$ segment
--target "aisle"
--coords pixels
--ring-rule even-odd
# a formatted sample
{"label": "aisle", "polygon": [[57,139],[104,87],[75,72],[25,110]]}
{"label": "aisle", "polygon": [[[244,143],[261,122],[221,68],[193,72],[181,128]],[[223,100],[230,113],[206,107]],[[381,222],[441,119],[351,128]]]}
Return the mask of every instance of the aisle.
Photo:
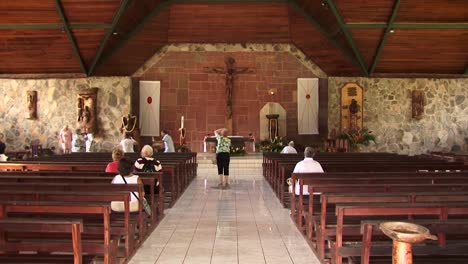
{"label": "aisle", "polygon": [[253,160],[233,161],[231,168],[231,180],[232,186],[230,190],[220,190],[214,187],[217,183],[217,178],[215,166],[211,165],[200,166],[197,179],[194,180],[173,208],[166,211],[166,217],[141,247],[133,258],[130,264],[151,264],[158,263],[182,264],[225,263],[256,264],[265,263],[270,264],[305,263],[314,264],[319,262],[289,217],[289,210],[283,208],[266,182],[261,175],[261,159]]}

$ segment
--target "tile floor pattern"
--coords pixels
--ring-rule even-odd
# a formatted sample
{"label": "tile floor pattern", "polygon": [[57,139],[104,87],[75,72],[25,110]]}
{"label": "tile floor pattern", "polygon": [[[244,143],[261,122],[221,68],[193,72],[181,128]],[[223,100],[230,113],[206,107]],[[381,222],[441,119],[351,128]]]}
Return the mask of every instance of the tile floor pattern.
{"label": "tile floor pattern", "polygon": [[166,216],[160,224],[140,248],[129,264],[154,264],[233,263],[246,264],[303,263],[314,264],[319,262],[289,217],[289,210],[283,208],[267,183],[261,175],[261,160],[255,164],[231,164],[231,190],[220,190],[214,187],[217,183],[216,166],[200,166],[197,177],[191,184],[173,208],[166,211]]}

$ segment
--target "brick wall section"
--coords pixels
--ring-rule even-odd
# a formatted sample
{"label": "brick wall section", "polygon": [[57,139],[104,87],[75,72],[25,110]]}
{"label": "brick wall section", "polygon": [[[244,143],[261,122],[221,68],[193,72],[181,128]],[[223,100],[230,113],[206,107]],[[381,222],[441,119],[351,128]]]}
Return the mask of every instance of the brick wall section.
{"label": "brick wall section", "polygon": [[[227,55],[235,58],[237,67],[246,67],[255,68],[256,73],[238,75],[235,79],[233,97],[233,134],[246,136],[251,132],[258,139],[260,131],[259,124],[259,111],[268,102],[278,102],[285,108],[288,114],[287,119],[287,138],[297,140],[307,140],[307,137],[297,137],[297,105],[296,100],[297,78],[316,77],[292,55],[286,52],[167,52],[161,60],[143,74],[141,80],[161,80],[161,115],[160,122],[161,128],[168,129],[174,139],[178,138],[177,130],[180,126],[180,116],[185,116],[185,126],[187,130],[187,140],[193,151],[202,151],[202,144],[204,136],[216,129],[225,126],[225,78],[224,74],[205,73],[204,67],[225,67],[224,59]],[[268,94],[268,89],[274,89],[278,92],[273,96]]]}

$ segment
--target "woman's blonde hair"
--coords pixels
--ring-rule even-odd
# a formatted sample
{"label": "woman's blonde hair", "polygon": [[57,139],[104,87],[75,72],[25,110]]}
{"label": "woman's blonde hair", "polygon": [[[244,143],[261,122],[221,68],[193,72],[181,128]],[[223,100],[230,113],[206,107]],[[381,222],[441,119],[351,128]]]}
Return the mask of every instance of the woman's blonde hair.
{"label": "woman's blonde hair", "polygon": [[143,147],[141,151],[141,156],[144,157],[149,157],[153,156],[153,149],[150,145],[147,145],[143,146]]}
{"label": "woman's blonde hair", "polygon": [[226,137],[228,133],[228,129],[225,128],[220,131],[222,136],[225,137]]}
{"label": "woman's blonde hair", "polygon": [[124,153],[121,147],[119,146],[115,147],[114,147],[112,151],[112,159],[115,161],[122,159],[124,155]]}

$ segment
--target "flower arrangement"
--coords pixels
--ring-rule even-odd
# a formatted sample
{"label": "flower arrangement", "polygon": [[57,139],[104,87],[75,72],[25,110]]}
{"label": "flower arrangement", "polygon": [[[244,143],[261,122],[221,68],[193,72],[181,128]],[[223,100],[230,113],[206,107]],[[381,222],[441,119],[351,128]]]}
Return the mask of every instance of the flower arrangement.
{"label": "flower arrangement", "polygon": [[281,151],[284,147],[286,144],[282,137],[276,137],[272,140],[266,139],[261,141],[256,144],[257,149],[258,149],[262,152],[281,152]]}
{"label": "flower arrangement", "polygon": [[375,135],[372,134],[372,131],[370,131],[366,128],[364,128],[360,130],[354,130],[346,131],[342,134],[338,136],[338,138],[347,140],[349,143],[351,148],[355,148],[359,146],[357,145],[362,145],[367,146],[372,142],[376,143],[376,139]]}
{"label": "flower arrangement", "polygon": [[230,149],[230,153],[231,155],[235,155],[242,156],[246,154],[245,147],[231,146]]}

